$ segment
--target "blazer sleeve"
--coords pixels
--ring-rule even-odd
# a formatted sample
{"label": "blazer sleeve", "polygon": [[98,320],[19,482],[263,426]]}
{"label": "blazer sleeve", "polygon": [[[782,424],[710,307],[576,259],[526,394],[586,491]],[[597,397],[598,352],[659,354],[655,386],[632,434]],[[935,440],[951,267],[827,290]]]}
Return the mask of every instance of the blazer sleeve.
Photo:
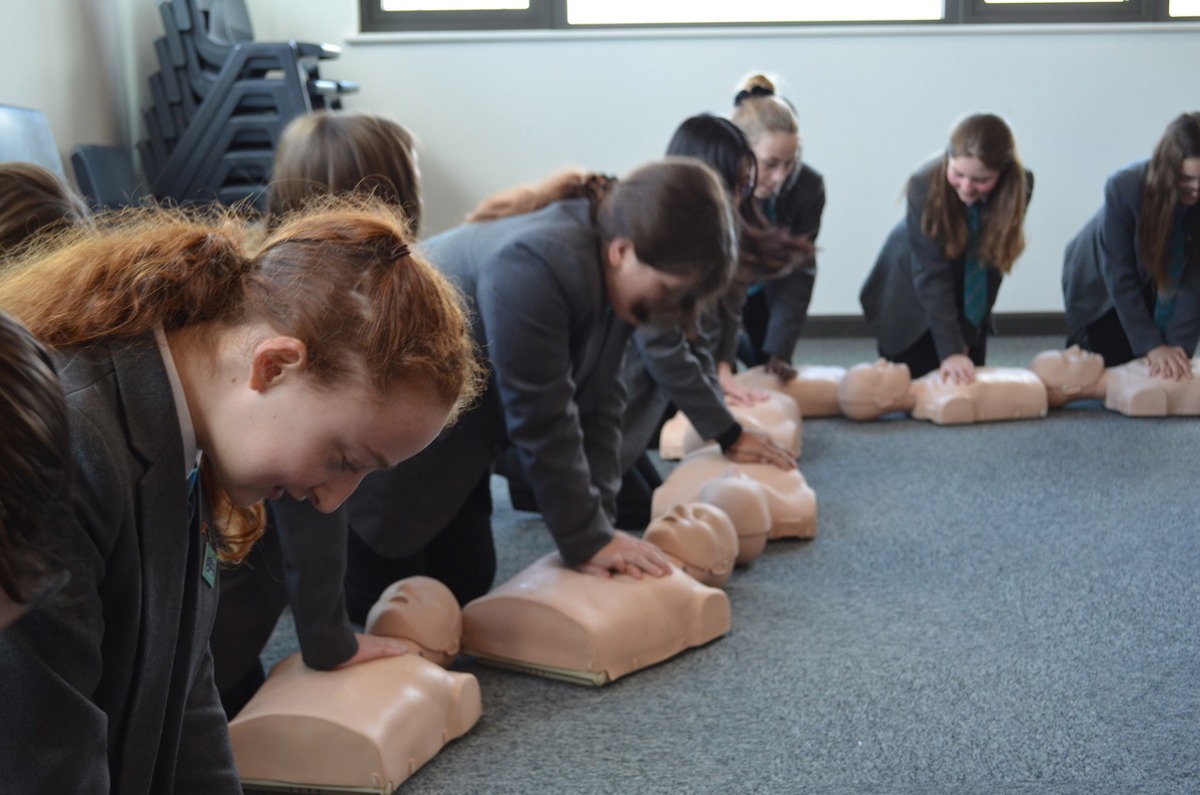
{"label": "blazer sleeve", "polygon": [[212,652],[206,649],[190,688],[185,709],[173,792],[206,795],[241,793],[242,789],[235,764],[225,716],[213,677]]}
{"label": "blazer sleeve", "polygon": [[306,501],[298,501],[285,497],[273,502],[272,507],[281,550],[288,598],[303,659],[308,667],[318,670],[331,670],[352,657],[358,651],[358,644],[346,610],[344,584],[348,527],[345,507],[330,514],[321,514]]}
{"label": "blazer sleeve", "polygon": [[928,174],[922,174],[910,180],[907,198],[906,228],[911,256],[911,265],[914,291],[933,337],[939,361],[951,355],[965,353],[968,348],[960,326],[958,292],[961,282],[959,274],[962,264],[950,261],[943,255],[940,245],[921,231],[921,219],[929,187]]}
{"label": "blazer sleeve", "polygon": [[[613,483],[594,484],[589,459],[612,456],[608,473],[599,473],[605,482],[619,476],[620,418],[624,408],[624,392],[619,377],[612,378],[612,401],[606,418],[591,417],[591,450],[585,450],[584,422],[575,398],[577,388],[570,335],[577,319],[571,296],[545,258],[554,253],[542,254],[522,244],[510,244],[481,269],[475,301],[486,335],[486,350],[492,363],[509,437],[516,448],[544,519],[565,561],[572,566],[586,561],[613,538],[613,527],[605,504]],[[560,251],[565,262],[574,263],[578,258],[572,251]],[[614,426],[605,433],[597,426],[610,422]]]}
{"label": "blazer sleeve", "polygon": [[725,404],[715,377],[715,365],[702,344],[693,349],[680,329],[667,329],[644,326],[638,328],[633,335],[635,348],[649,374],[678,409],[686,415],[704,440],[716,439],[736,422]]}
{"label": "blazer sleeve", "polygon": [[1102,273],[1117,313],[1135,356],[1142,356],[1163,343],[1163,337],[1146,307],[1143,295],[1146,278],[1140,265],[1137,250],[1137,217],[1140,205],[1141,180],[1129,177],[1141,172],[1124,171],[1110,177],[1105,186],[1105,211],[1100,243]]}

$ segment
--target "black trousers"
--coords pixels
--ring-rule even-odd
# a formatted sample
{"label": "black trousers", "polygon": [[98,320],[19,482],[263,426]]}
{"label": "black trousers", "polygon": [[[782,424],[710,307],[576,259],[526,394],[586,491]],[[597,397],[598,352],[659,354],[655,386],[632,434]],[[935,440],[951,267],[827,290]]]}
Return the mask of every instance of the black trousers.
{"label": "black trousers", "polygon": [[742,310],[742,333],[739,337],[737,357],[748,366],[765,365],[771,356],[763,348],[766,338],[770,316],[770,307],[766,295],[766,290],[760,289],[747,297]]}
{"label": "black trousers", "polygon": [[[893,362],[907,364],[914,379],[939,369],[941,364],[931,332],[927,332],[914,344],[897,356],[887,356],[880,351],[880,355]],[[977,367],[985,365],[988,333],[984,328],[975,344],[968,349],[967,355]]]}
{"label": "black trousers", "polygon": [[436,579],[448,586],[461,606],[490,591],[496,572],[496,556],[491,524],[492,504],[489,473],[484,475],[473,489],[459,511],[443,529],[418,553],[402,559],[391,559],[380,555],[362,541],[351,526],[348,540],[345,588],[348,613],[353,622],[364,624],[370,609],[385,589],[399,579],[421,575]]}
{"label": "black trousers", "polygon": [[1067,346],[1078,344],[1084,349],[1101,355],[1107,368],[1123,364],[1135,358],[1132,347],[1114,307],[1092,323],[1088,324],[1083,331],[1072,335],[1066,341]]}

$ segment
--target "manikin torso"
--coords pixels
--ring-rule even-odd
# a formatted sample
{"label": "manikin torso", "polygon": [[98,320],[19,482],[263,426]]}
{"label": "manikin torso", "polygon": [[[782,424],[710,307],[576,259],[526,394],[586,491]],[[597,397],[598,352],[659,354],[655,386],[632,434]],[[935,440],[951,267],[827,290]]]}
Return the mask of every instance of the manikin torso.
{"label": "manikin torso", "polygon": [[1112,368],[1105,368],[1101,355],[1073,346],[1064,350],[1045,351],[1034,357],[1030,367],[1045,384],[1051,407],[1060,407],[1076,400],[1103,400],[1106,408],[1130,416],[1200,416],[1200,360],[1192,359],[1192,378],[1177,380],[1151,376],[1146,359],[1140,358]]}
{"label": "manikin torso", "polygon": [[[781,392],[765,390],[767,399],[748,406],[729,406],[730,412],[744,429],[764,433],[779,445],[799,458],[802,447],[802,428],[801,413],[794,400]],[[708,444],[712,440],[702,440],[692,424],[682,412],[677,413],[663,425],[659,441],[659,453],[664,460],[678,460],[687,454]]]}
{"label": "manikin torso", "polygon": [[645,575],[638,579],[620,573],[604,579],[567,567],[557,553],[546,555],[491,592],[470,602],[464,609],[464,652],[492,664],[570,681],[601,685],[727,634],[731,626],[730,604],[724,591],[700,583],[674,564],[664,577]]}
{"label": "manikin torso", "polygon": [[734,377],[737,383],[743,387],[783,392],[797,402],[802,418],[836,416],[841,413],[837,395],[838,386],[846,371],[844,367],[806,365],[797,367],[795,378],[784,382],[761,366],[750,368]]}
{"label": "manikin torso", "polygon": [[451,647],[457,649],[461,615],[453,596],[442,583],[420,576],[393,584],[371,611],[371,632],[394,631],[415,650],[398,657],[383,658],[332,671],[317,671],[307,668],[297,653],[278,663],[258,692],[229,724],[239,774],[245,783],[262,782],[283,783],[322,790],[391,793],[448,742],[470,731],[481,715],[482,703],[478,682],[473,675],[446,670],[438,661],[452,661]]}

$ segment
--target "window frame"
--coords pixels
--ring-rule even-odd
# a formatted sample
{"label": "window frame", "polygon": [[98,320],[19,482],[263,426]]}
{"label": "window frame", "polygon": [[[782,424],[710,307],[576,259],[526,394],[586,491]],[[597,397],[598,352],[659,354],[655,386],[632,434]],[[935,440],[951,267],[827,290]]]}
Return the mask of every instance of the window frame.
{"label": "window frame", "polygon": [[1170,18],[1168,0],[1124,0],[1122,4],[1090,2],[1078,3],[1055,2],[1039,3],[990,4],[983,0],[945,0],[945,16],[942,20],[743,23],[639,23],[571,26],[567,23],[566,0],[529,0],[529,10],[482,10],[409,12],[383,11],[379,0],[359,0],[361,33],[394,33],[518,31],[562,31],[679,29],[686,30],[721,28],[815,28],[833,26],[923,26],[1007,24],[1106,23],[1130,23],[1194,21],[1194,17]]}

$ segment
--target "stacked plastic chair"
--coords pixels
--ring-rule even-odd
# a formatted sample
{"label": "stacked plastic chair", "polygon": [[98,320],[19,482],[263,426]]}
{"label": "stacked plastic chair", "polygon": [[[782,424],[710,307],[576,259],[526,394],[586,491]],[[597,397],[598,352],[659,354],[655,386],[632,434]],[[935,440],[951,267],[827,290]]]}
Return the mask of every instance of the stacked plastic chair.
{"label": "stacked plastic chair", "polygon": [[255,41],[243,0],[174,0],[158,4],[165,34],[154,43],[160,70],[148,79],[152,104],[142,114],[148,136],[137,145],[141,163],[152,191],[159,199],[182,203],[217,202],[228,205],[246,203],[262,209],[278,136],[290,120],[315,108],[340,107],[341,97],[358,89],[353,83],[320,79],[319,62],[339,57],[340,48],[321,44]]}

